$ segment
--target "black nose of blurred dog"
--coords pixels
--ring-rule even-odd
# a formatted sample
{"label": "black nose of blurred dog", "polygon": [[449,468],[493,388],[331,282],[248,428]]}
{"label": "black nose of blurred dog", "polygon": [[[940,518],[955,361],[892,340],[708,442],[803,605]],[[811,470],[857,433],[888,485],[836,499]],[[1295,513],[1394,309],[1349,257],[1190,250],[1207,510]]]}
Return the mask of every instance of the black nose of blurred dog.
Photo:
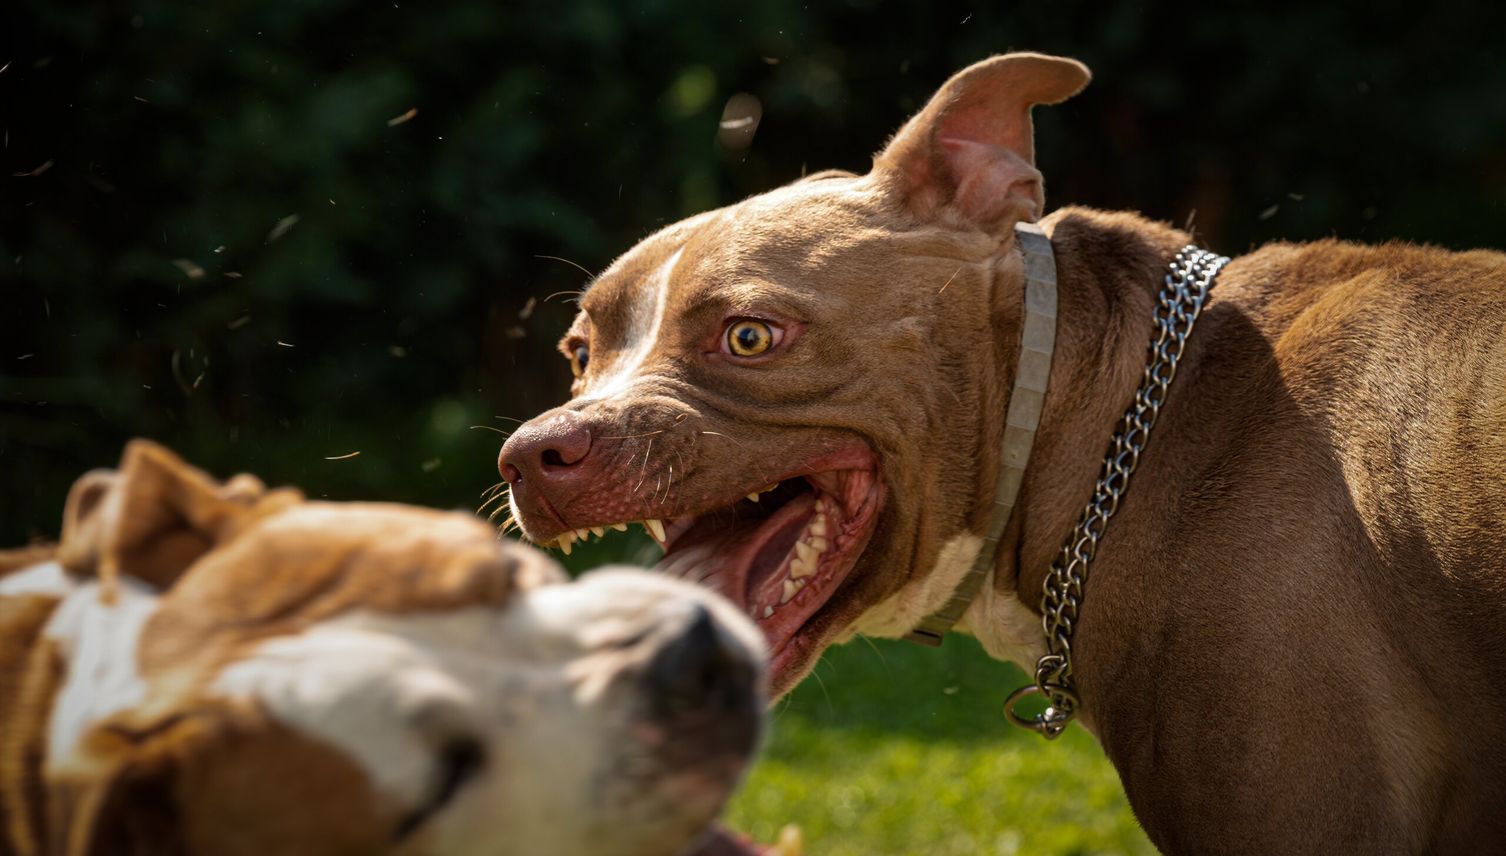
{"label": "black nose of blurred dog", "polygon": [[757,671],[746,650],[729,637],[704,606],[696,605],[678,637],[667,643],[654,657],[648,668],[647,679],[659,714],[674,717],[698,713],[727,714],[758,710],[755,699]]}

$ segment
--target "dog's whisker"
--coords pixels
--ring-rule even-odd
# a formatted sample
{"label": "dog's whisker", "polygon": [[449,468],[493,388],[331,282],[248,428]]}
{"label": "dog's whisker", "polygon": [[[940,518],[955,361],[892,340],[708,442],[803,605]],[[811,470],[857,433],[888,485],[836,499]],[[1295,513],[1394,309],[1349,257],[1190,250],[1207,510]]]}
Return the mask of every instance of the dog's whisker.
{"label": "dog's whisker", "polygon": [[604,440],[620,440],[633,439],[651,436],[664,433],[665,429],[648,432],[640,434],[628,435],[604,436],[595,439]]}
{"label": "dog's whisker", "polygon": [[941,288],[937,293],[938,297],[946,289],[956,278],[960,273],[963,268],[959,267]]}
{"label": "dog's whisker", "polygon": [[726,439],[741,446],[745,444],[741,441],[728,435],[719,432],[702,430],[696,433],[699,435],[707,435],[720,437]]}
{"label": "dog's whisker", "polygon": [[499,429],[492,426],[482,425],[473,425],[468,427],[472,430],[481,429],[491,431],[504,437],[510,437],[511,432]]}
{"label": "dog's whisker", "polygon": [[524,424],[527,420],[517,418],[499,415],[494,415],[494,419],[510,421],[520,424]]}
{"label": "dog's whisker", "polygon": [[581,290],[566,290],[564,291],[556,292],[546,296],[542,302],[547,302],[552,299],[564,295],[574,295],[576,301],[584,292]]}
{"label": "dog's whisker", "polygon": [[553,260],[567,264],[579,270],[583,273],[590,279],[594,280],[597,276],[581,265],[575,262],[565,258],[551,255],[535,254],[534,258]]}

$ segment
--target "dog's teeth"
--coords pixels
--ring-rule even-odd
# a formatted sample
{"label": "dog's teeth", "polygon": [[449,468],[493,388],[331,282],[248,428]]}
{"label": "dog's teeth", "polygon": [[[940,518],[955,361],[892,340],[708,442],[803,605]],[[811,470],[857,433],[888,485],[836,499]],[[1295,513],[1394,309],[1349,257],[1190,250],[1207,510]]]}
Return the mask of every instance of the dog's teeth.
{"label": "dog's teeth", "polygon": [[809,528],[811,533],[816,536],[823,536],[827,534],[827,524],[825,514],[817,514],[814,518]]}
{"label": "dog's teeth", "polygon": [[623,532],[627,531],[627,524],[619,522],[620,523],[612,524],[610,528],[616,531]]}
{"label": "dog's teeth", "polygon": [[760,497],[760,493],[756,491],[751,493],[747,494],[747,499],[755,503],[759,501]]}
{"label": "dog's teeth", "polygon": [[825,551],[827,547],[827,540],[819,535],[814,535],[811,540],[810,543],[813,549],[819,553]]}
{"label": "dog's teeth", "polygon": [[762,616],[764,618],[768,618],[772,616],[774,611],[773,606],[766,606],[763,611]]}
{"label": "dog's teeth", "polygon": [[645,519],[643,524],[653,537],[662,545],[665,541],[665,528],[663,522],[657,519]]}
{"label": "dog's teeth", "polygon": [[795,548],[798,558],[802,561],[813,566],[816,563],[820,550],[812,545],[805,542],[796,541]]}
{"label": "dog's teeth", "polygon": [[577,541],[586,542],[589,540],[591,533],[588,529],[584,528],[575,530],[575,535]]}
{"label": "dog's teeth", "polygon": [[798,579],[812,575],[816,571],[816,566],[814,562],[809,562],[802,557],[798,556],[791,561],[789,575],[792,579]]}
{"label": "dog's teeth", "polygon": [[781,605],[787,603],[792,599],[799,589],[794,580],[788,578],[783,581],[782,592],[780,600]]}
{"label": "dog's teeth", "polygon": [[559,549],[567,556],[571,554],[574,537],[574,532],[566,532],[559,535],[557,541]]}
{"label": "dog's teeth", "polygon": [[602,527],[592,527],[591,531],[597,538],[603,537],[605,533],[605,529]]}

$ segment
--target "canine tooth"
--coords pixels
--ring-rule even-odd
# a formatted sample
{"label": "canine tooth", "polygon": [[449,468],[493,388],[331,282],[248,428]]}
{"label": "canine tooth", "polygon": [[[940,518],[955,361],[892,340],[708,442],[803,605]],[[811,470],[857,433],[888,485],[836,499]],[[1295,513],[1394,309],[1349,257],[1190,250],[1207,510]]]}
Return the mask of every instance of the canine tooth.
{"label": "canine tooth", "polygon": [[616,531],[621,531],[619,532],[627,531],[627,524],[620,522],[613,524],[609,527]]}
{"label": "canine tooth", "polygon": [[816,568],[814,563],[808,562],[802,557],[797,556],[790,564],[789,577],[797,579],[812,575]]}
{"label": "canine tooth", "polygon": [[819,554],[819,550],[812,545],[805,542],[797,541],[795,545],[796,552],[799,560],[808,564],[814,565]]}
{"label": "canine tooth", "polygon": [[823,536],[827,534],[827,522],[824,514],[817,514],[810,525],[809,529],[812,534],[818,536]]}
{"label": "canine tooth", "polygon": [[664,525],[661,520],[655,519],[645,519],[643,524],[653,537],[661,544],[665,542],[665,530]]}
{"label": "canine tooth", "polygon": [[780,601],[781,605],[787,603],[792,599],[799,589],[794,580],[788,578],[783,581],[782,592]]}
{"label": "canine tooth", "polygon": [[571,554],[572,550],[572,544],[574,540],[574,536],[573,532],[566,532],[559,535],[557,541],[560,550],[567,556]]}
{"label": "canine tooth", "polygon": [[603,537],[605,533],[605,529],[602,527],[592,527],[591,531],[597,538]]}
{"label": "canine tooth", "polygon": [[772,606],[766,606],[763,611],[762,616],[763,618],[767,618],[773,615],[774,610]]}
{"label": "canine tooth", "polygon": [[760,497],[760,493],[756,491],[751,493],[747,494],[747,499],[755,503],[759,501]]}

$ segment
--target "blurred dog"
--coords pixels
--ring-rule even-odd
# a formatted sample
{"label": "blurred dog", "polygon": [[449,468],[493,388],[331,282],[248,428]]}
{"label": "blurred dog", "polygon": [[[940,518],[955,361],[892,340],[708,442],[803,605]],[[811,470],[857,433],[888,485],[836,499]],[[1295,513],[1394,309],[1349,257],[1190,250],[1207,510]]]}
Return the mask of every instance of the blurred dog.
{"label": "blurred dog", "polygon": [[337,854],[566,854],[667,856],[692,846],[725,847],[730,838],[706,831],[758,744],[765,702],[762,641],[751,623],[721,598],[695,586],[642,572],[608,569],[571,584],[542,553],[497,539],[491,529],[468,516],[395,505],[311,502],[293,489],[270,490],[248,475],[219,484],[158,446],[137,440],[128,447],[119,470],[89,473],[70,492],[60,545],[0,554],[0,855]]}

